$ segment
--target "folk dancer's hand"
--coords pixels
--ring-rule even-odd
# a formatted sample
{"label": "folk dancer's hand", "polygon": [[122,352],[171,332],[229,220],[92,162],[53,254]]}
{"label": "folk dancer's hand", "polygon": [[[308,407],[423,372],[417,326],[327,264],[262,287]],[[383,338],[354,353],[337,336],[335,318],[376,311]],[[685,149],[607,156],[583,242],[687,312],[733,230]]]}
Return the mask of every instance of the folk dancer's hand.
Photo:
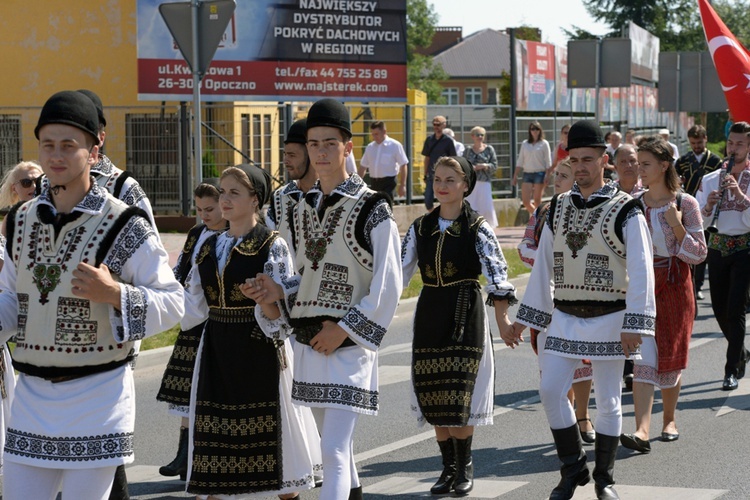
{"label": "folk dancer's hand", "polygon": [[92,302],[112,305],[115,309],[120,310],[121,302],[121,291],[120,286],[112,276],[107,266],[102,264],[97,268],[81,261],[73,272],[73,279],[71,280],[72,292],[75,296],[90,300]]}
{"label": "folk dancer's hand", "polygon": [[327,356],[333,353],[345,341],[348,336],[347,332],[335,322],[326,319],[323,323],[323,327],[320,332],[313,337],[310,342],[310,347],[316,351]]}
{"label": "folk dancer's hand", "polygon": [[642,343],[641,335],[633,333],[621,332],[621,342],[624,354],[628,358],[637,351]]}
{"label": "folk dancer's hand", "polygon": [[284,296],[282,287],[267,275],[262,273],[258,273],[255,278],[248,278],[245,282],[240,285],[240,291],[248,298],[254,300],[257,304],[264,305],[272,304],[283,299]]}

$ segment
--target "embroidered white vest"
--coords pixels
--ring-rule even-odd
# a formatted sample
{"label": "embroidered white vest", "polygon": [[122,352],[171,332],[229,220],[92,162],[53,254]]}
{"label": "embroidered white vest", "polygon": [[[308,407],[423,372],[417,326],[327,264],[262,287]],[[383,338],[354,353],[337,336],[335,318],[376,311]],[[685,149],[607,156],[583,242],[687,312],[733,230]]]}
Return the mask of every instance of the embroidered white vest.
{"label": "embroidered white vest", "polygon": [[[363,247],[361,239],[357,239],[357,221],[367,200],[375,193],[366,189],[356,200],[345,196],[328,210],[325,219],[319,224],[315,208],[310,206],[303,198],[297,206],[294,221],[296,238],[298,242],[297,255],[297,267],[304,276],[296,296],[291,302],[291,318],[341,318],[368,293],[373,274],[373,257],[370,250]],[[368,228],[362,228],[364,234]]]}
{"label": "embroidered white vest", "polygon": [[293,214],[294,208],[298,201],[302,196],[302,192],[295,186],[288,184],[278,189],[272,194],[273,198],[273,206],[276,223],[276,229],[280,235],[288,244],[291,248],[292,242],[292,233],[289,222],[290,218]]}
{"label": "embroidered white vest", "polygon": [[95,265],[96,254],[105,237],[120,216],[129,206],[109,195],[100,216],[85,214],[62,227],[56,240],[52,224],[43,224],[38,218],[37,203],[33,202],[23,205],[18,211],[15,218],[13,257],[17,269],[18,329],[13,357],[14,361],[42,368],[51,367],[66,368],[103,365],[114,362],[125,360],[131,352],[134,342],[116,342],[113,336],[108,305],[76,297],[72,292],[72,273],[80,261]]}
{"label": "embroidered white vest", "polygon": [[628,283],[626,264],[626,248],[617,235],[616,225],[619,213],[632,198],[621,190],[609,200],[593,208],[577,209],[573,204],[569,193],[559,196],[552,222],[555,235],[553,246],[554,268],[555,300],[570,301],[589,301],[608,302],[625,299]]}

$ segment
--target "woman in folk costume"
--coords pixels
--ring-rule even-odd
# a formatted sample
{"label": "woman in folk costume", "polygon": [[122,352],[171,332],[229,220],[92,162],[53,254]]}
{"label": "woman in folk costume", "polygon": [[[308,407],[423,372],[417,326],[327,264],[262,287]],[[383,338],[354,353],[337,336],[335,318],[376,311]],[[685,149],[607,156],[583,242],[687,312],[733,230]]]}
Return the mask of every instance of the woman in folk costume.
{"label": "woman in folk costume", "polygon": [[[158,470],[161,475],[169,477],[179,475],[181,480],[185,480],[187,472],[188,452],[189,402],[195,359],[204,325],[204,321],[190,330],[179,332],[172,353],[166,367],[156,399],[168,403],[169,413],[181,417],[181,423],[179,443],[177,454],[173,461]],[[228,223],[222,217],[219,202],[218,179],[212,179],[213,182],[203,182],[194,189],[194,198],[197,216],[203,221],[189,231],[182,251],[173,270],[176,278],[184,287],[188,273],[194,264],[197,253],[207,238],[226,229]]]}
{"label": "woman in folk costume", "polygon": [[[593,374],[590,360],[582,360],[575,372],[573,384],[568,396],[575,409],[576,417],[582,440],[586,443],[590,444],[595,442],[595,431],[589,415],[588,406],[592,384]],[[528,268],[533,267],[543,227],[547,220],[547,213],[551,203],[547,202],[535,210],[530,218],[522,240],[518,246],[519,255],[522,261]],[[569,158],[564,158],[555,168],[554,186],[555,194],[563,193],[571,190],[575,181]],[[538,345],[544,346],[547,334],[534,328],[530,328],[531,347],[538,355]],[[563,131],[568,134],[564,126]],[[567,134],[565,140],[567,144]]]}
{"label": "woman in folk costume", "polygon": [[255,166],[241,165],[224,170],[220,180],[220,205],[223,218],[230,222],[227,232],[211,236],[200,248],[186,285],[186,314],[180,326],[186,331],[207,319],[196,359],[190,401],[190,449],[187,490],[203,498],[222,498],[278,495],[282,498],[295,498],[298,491],[314,487],[313,472],[320,462],[318,433],[310,410],[291,405],[292,353],[288,341],[267,337],[258,326],[254,314],[255,302],[242,294],[245,280],[264,270],[276,279],[283,280],[293,268],[286,242],[260,222],[260,208],[268,199],[270,192],[270,178],[266,172]]}
{"label": "woman in folk costume", "polygon": [[[508,305],[516,301],[514,286],[507,281],[507,266],[493,230],[486,221],[465,202],[465,198],[472,190],[476,182],[476,175],[470,162],[462,157],[441,157],[436,165],[433,190],[440,203],[440,208],[414,221],[402,244],[403,281],[407,284],[418,266],[424,283],[415,312],[412,369],[413,390],[412,407],[420,424],[428,423],[434,426],[444,468],[438,482],[430,489],[433,494],[455,493],[466,496],[473,487],[472,437],[475,425],[491,425],[493,418],[494,382],[494,357],[491,334],[479,283],[480,273],[487,278],[488,305],[494,306],[497,324],[501,331],[511,327],[507,314]],[[431,367],[452,358],[461,362],[435,370]],[[459,394],[458,398],[445,397],[452,393]]]}
{"label": "woman in folk costume", "polygon": [[690,266],[698,264],[706,258],[707,250],[699,204],[692,196],[680,192],[680,179],[674,166],[671,148],[667,142],[658,137],[642,143],[638,149],[639,173],[643,182],[649,189],[641,195],[653,243],[656,307],[655,338],[644,337],[641,360],[635,360],[633,392],[636,426],[636,433],[620,435],[622,446],[644,453],[650,452],[649,432],[655,385],[661,389],[664,409],[661,440],[668,442],[677,440],[679,436],[675,421],[675,413],[681,385],[681,373],[687,367],[689,346],[695,315],[695,306]]}

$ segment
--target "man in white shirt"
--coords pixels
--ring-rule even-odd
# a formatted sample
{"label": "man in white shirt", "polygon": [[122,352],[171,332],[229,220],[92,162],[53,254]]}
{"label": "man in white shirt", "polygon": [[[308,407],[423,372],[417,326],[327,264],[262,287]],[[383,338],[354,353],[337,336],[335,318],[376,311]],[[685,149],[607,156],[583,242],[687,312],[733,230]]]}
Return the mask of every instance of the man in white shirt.
{"label": "man in white shirt", "polygon": [[670,141],[669,142],[670,132],[668,129],[664,128],[665,129],[660,129],[658,134],[669,144],[672,149],[673,153],[673,158],[677,161],[680,157],[679,151],[677,145],[676,145]]}
{"label": "man in white shirt", "polygon": [[373,190],[385,193],[392,198],[397,184],[395,179],[398,175],[398,195],[403,197],[406,193],[405,185],[406,181],[406,168],[409,161],[401,143],[387,135],[386,127],[383,121],[374,121],[370,127],[373,140],[366,148],[365,152],[360,161],[358,171],[360,177],[364,177],[365,168],[369,170],[370,178],[370,186]]}

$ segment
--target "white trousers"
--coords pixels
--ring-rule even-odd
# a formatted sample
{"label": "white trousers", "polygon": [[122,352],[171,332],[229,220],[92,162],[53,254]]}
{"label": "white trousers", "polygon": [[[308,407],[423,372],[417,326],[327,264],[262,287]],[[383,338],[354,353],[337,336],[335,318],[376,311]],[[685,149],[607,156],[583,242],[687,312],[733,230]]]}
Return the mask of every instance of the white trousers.
{"label": "white trousers", "polygon": [[6,461],[3,483],[3,500],[55,500],[58,492],[62,490],[62,499],[93,500],[108,500],[111,491],[116,466],[86,469],[56,469],[36,467]]}
{"label": "white trousers", "polygon": [[[540,396],[551,429],[564,429],[576,424],[575,410],[566,396],[572,385],[574,374],[580,362],[580,359],[564,357],[542,350],[539,355],[539,363],[541,371]],[[596,420],[596,431],[607,436],[619,436],[622,428],[621,382],[624,360],[600,360],[592,359],[593,381],[597,411]]]}
{"label": "white trousers", "polygon": [[323,468],[323,484],[320,495],[320,500],[337,500],[349,498],[350,490],[359,486],[359,479],[354,460],[353,445],[354,432],[359,414],[351,411],[331,408],[324,408],[323,413],[321,440],[321,445]]}

